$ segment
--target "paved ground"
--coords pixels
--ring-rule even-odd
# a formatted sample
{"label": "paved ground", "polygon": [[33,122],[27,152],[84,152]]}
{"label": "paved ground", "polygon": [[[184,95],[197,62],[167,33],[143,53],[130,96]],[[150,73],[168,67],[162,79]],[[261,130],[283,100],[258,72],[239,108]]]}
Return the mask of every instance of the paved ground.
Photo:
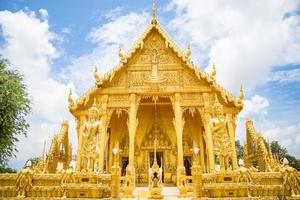
{"label": "paved ground", "polygon": [[[183,200],[190,199],[192,198],[178,198],[179,191],[178,190],[176,187],[163,187],[163,191],[162,194],[164,198],[164,200],[174,200],[178,199]],[[148,195],[148,187],[136,187],[135,191],[134,192],[135,199],[142,200],[146,200]],[[127,199],[128,198],[121,198],[123,199]],[[128,199],[129,200],[129,197]]]}

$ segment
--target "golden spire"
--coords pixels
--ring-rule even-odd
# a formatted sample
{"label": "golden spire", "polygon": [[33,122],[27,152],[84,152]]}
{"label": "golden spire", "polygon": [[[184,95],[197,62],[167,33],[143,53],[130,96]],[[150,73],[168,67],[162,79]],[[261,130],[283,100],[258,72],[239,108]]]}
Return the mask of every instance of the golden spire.
{"label": "golden spire", "polygon": [[241,84],[240,90],[240,94],[239,98],[240,100],[244,100],[244,95],[245,97],[244,92],[244,90],[242,85]]}
{"label": "golden spire", "polygon": [[186,59],[190,60],[191,55],[192,51],[191,45],[189,44],[187,49],[186,56],[185,55]]}
{"label": "golden spire", "polygon": [[214,63],[212,67],[211,77],[214,82],[216,79],[216,75],[217,71],[216,73],[216,67]]}
{"label": "golden spire", "polygon": [[156,24],[157,23],[156,14],[156,0],[152,0],[152,18],[151,22],[152,24]]}
{"label": "golden spire", "polygon": [[102,83],[101,77],[100,77],[98,73],[98,69],[96,65],[95,67],[94,70],[94,78],[95,80],[97,85],[101,85]]}
{"label": "golden spire", "polygon": [[45,157],[46,149],[45,151],[46,145],[46,139],[44,142],[43,153],[42,158],[45,163],[46,159],[46,155]]}
{"label": "golden spire", "polygon": [[156,151],[157,145],[157,140],[155,137],[154,144],[154,159],[152,168],[155,170],[156,169],[159,167],[157,161]]}
{"label": "golden spire", "polygon": [[72,97],[72,90],[70,87],[68,98],[69,105],[70,107],[74,106],[74,101]]}
{"label": "golden spire", "polygon": [[152,18],[156,18],[156,0],[152,0]]}

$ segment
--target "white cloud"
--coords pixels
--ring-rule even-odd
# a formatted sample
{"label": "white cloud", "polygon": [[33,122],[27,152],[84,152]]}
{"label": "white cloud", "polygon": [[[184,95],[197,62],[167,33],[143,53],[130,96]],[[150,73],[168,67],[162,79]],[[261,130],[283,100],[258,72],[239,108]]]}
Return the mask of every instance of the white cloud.
{"label": "white cloud", "polygon": [[39,12],[41,16],[43,19],[47,19],[48,17],[48,11],[47,10],[42,8],[43,9],[39,9]]}
{"label": "white cloud", "polygon": [[239,114],[237,120],[237,131],[236,129],[237,136],[236,140],[237,139],[241,140],[243,143],[245,139],[246,130],[245,127],[245,121],[246,119],[250,119],[254,120],[255,127],[257,128],[257,131],[265,129],[261,129],[265,120],[266,120],[269,106],[269,102],[267,98],[261,96],[256,94],[249,99],[244,100],[244,105],[243,109]]}
{"label": "white cloud", "polygon": [[[28,133],[28,138],[21,140],[17,145],[19,152],[16,159],[11,160],[12,166],[18,168],[29,158],[39,155],[42,149],[43,142],[46,138],[51,139],[54,129],[50,128],[59,126],[61,120],[71,118],[68,111],[67,96],[69,87],[73,87],[73,83],[62,83],[55,80],[51,75],[51,64],[53,60],[57,58],[59,54],[53,44],[53,41],[57,38],[55,34],[49,30],[49,26],[47,20],[43,21],[36,17],[34,12],[27,13],[20,11],[14,13],[9,11],[2,11],[0,14],[0,24],[5,42],[0,51],[4,58],[8,59],[14,69],[17,69],[24,77],[25,84],[27,85],[28,91],[33,100],[33,106],[32,114],[27,118],[30,125]],[[15,22],[18,22],[18,26],[16,26]]]}
{"label": "white cloud", "polygon": [[266,98],[259,95],[255,95],[249,100],[245,100],[244,102],[244,106],[242,111],[240,114],[240,116],[246,118],[254,116],[257,117],[263,117],[267,115],[267,110],[269,106],[269,102]]}
{"label": "white cloud", "polygon": [[267,80],[268,82],[277,81],[283,83],[287,83],[300,81],[300,68],[296,68],[296,69],[289,70],[285,70],[273,72],[270,75]]}
{"label": "white cloud", "polygon": [[237,1],[224,1],[214,0],[210,1],[200,0],[196,1],[190,0],[173,0],[168,9],[176,8],[176,17],[169,23],[168,27],[176,33],[176,37],[184,44],[191,42],[194,48],[193,55],[194,60],[200,61],[200,65],[205,65],[207,61],[210,63],[216,63],[218,73],[217,76],[218,81],[227,88],[238,94],[240,84],[245,85],[246,89],[250,89],[263,82],[274,65],[281,65],[300,62],[300,28],[299,24],[300,20],[300,16],[286,14],[296,10],[299,2],[295,0],[287,1],[275,1],[271,0],[261,1],[255,3],[251,0]]}
{"label": "white cloud", "polygon": [[300,143],[300,124],[294,124],[286,126],[280,126],[280,127],[274,124],[274,122],[270,122],[265,124],[265,130],[263,133],[265,138],[270,140],[271,141],[279,141],[280,144],[286,148],[287,148],[288,152],[295,156],[299,158],[300,152],[300,147],[299,149]]}
{"label": "white cloud", "polygon": [[299,158],[300,152],[299,148],[300,144],[300,123],[296,124],[290,123],[283,118],[282,121],[272,120],[268,120],[268,109],[270,105],[268,99],[264,97],[258,95],[254,95],[251,99],[244,101],[244,108],[238,116],[237,125],[237,139],[243,142],[245,141],[246,130],[245,127],[245,121],[248,117],[253,120],[256,131],[262,133],[264,138],[271,141],[277,141],[288,150],[289,153]]}
{"label": "white cloud", "polygon": [[86,90],[92,86],[94,82],[93,78],[93,74],[94,66],[97,65],[101,74],[105,73],[113,67],[118,63],[118,49],[120,45],[124,51],[128,50],[134,42],[146,27],[148,21],[149,15],[145,13],[134,13],[132,12],[122,16],[116,16],[109,18],[107,23],[103,24],[99,27],[94,27],[89,34],[88,39],[98,45],[91,52],[74,59],[71,65],[60,75],[63,77],[68,79],[74,80],[76,85],[80,92],[82,92]]}
{"label": "white cloud", "polygon": [[70,34],[72,32],[72,28],[70,27],[64,27],[61,32],[65,34]]}

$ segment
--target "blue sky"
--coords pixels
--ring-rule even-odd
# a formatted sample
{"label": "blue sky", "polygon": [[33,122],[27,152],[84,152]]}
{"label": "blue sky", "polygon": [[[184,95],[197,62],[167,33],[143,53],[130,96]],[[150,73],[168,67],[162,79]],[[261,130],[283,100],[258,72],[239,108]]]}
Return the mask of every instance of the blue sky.
{"label": "blue sky", "polygon": [[[216,63],[217,71],[217,81],[238,97],[240,85],[244,86],[246,91],[245,108],[238,117],[237,138],[244,141],[244,119],[250,117],[254,119],[256,128],[269,140],[278,140],[288,149],[290,153],[300,158],[300,35],[300,1],[278,1],[268,0],[260,2],[254,2],[250,0],[238,1],[227,1],[157,0],[158,19],[162,25],[184,51],[188,44],[192,44],[192,59],[196,65],[210,72],[212,63]],[[19,70],[24,76],[25,82],[33,102],[33,113],[27,118],[31,125],[27,138],[20,137],[20,141],[17,145],[18,149],[17,158],[11,159],[10,166],[19,169],[28,158],[40,155],[45,140],[49,148],[51,136],[58,131],[60,122],[64,119],[69,120],[71,125],[71,140],[76,149],[76,137],[74,121],[67,108],[67,96],[69,88],[73,89],[75,98],[93,85],[92,71],[96,64],[102,74],[118,63],[117,52],[120,45],[126,52],[148,24],[151,14],[151,1],[98,0],[82,1],[77,0],[53,1],[2,0],[0,6],[0,54],[10,61],[12,68]]]}

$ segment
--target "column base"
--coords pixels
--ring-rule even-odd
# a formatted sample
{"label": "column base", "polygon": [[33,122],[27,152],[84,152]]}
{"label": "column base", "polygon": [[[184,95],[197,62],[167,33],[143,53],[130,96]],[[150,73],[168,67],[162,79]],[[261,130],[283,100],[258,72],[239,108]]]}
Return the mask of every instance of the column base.
{"label": "column base", "polygon": [[126,185],[124,189],[124,194],[126,198],[132,198],[134,197],[133,192],[133,191],[135,187],[135,172],[134,167],[132,167],[128,165],[126,169],[125,183]]}
{"label": "column base", "polygon": [[183,166],[179,166],[177,169],[177,187],[179,190],[179,197],[187,197],[187,191],[188,193],[187,187],[185,171],[185,167]]}

